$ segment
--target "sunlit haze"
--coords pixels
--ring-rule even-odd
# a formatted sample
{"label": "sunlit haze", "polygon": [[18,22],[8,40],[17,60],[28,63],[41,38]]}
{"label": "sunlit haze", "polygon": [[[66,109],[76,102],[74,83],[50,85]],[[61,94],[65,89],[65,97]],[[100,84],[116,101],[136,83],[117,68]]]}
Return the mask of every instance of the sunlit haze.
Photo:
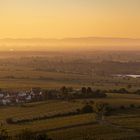
{"label": "sunlit haze", "polygon": [[69,38],[92,37],[103,37],[132,38],[140,38],[140,27],[139,29],[140,21],[140,0],[0,0],[0,38],[43,38],[58,38],[56,39],[65,38]]}

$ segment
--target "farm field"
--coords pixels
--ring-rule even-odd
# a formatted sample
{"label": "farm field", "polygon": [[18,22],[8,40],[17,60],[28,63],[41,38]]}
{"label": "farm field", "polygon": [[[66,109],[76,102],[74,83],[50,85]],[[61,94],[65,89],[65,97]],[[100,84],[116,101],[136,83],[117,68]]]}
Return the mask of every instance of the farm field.
{"label": "farm field", "polygon": [[59,101],[55,100],[43,102],[32,103],[28,103],[24,105],[14,106],[6,107],[2,107],[0,108],[1,112],[0,119],[2,121],[4,120],[6,116],[11,117],[18,117],[16,118],[25,117],[25,118],[27,117],[46,114],[50,115],[63,112],[68,112],[73,111],[80,108],[89,100],[91,100],[97,102],[104,102],[109,104],[114,107],[118,107],[122,105],[126,106],[127,107],[132,104],[134,104],[137,106],[139,106],[140,104],[140,96],[138,95],[126,94],[122,95],[122,94],[109,93],[107,98],[99,99],[88,99],[82,100],[66,101]]}
{"label": "farm field", "polygon": [[[83,87],[90,87],[94,90],[100,90],[105,92],[107,96],[106,98],[94,98],[65,100],[55,99],[29,103],[25,103],[8,106],[0,106],[0,121],[7,130],[10,135],[14,135],[26,129],[36,132],[44,132],[54,140],[97,140],[101,139],[106,140],[121,140],[130,138],[130,140],[137,140],[140,136],[139,131],[140,133],[140,96],[139,92],[140,86],[140,78],[136,78],[127,76],[114,76],[117,74],[140,74],[140,61],[132,62],[130,56],[135,56],[138,61],[140,59],[138,54],[137,56],[128,53],[118,56],[120,54],[110,53],[105,53],[98,52],[97,54],[89,52],[87,56],[85,53],[79,54],[67,53],[67,58],[65,53],[50,53],[39,54],[27,52],[27,54],[20,54],[15,57],[14,52],[11,53],[11,54],[5,57],[1,54],[0,61],[0,88],[4,91],[20,91],[31,90],[31,88],[38,87],[45,91],[50,90],[55,90],[59,91],[64,86],[71,87],[77,91]],[[105,116],[104,122],[97,121],[97,114],[94,112],[91,113],[69,114],[81,110],[88,102],[94,109],[95,103],[107,103],[112,109],[111,114]],[[8,123],[8,120],[18,121],[18,123]],[[113,61],[108,61],[111,55]],[[118,91],[123,88],[123,94]]]}
{"label": "farm field", "polygon": [[[120,126],[125,127],[136,130],[140,130],[139,121],[140,113],[140,109],[138,108],[130,108],[132,109],[128,109],[120,110],[116,111],[114,115],[108,116],[104,119],[108,121],[108,122],[113,123],[118,126],[112,126],[109,124],[97,124],[95,119],[95,115],[94,113],[90,114],[84,114],[64,117],[52,118],[44,120],[38,120],[33,122],[29,122],[21,124],[5,124],[5,126],[10,134],[14,134],[19,132],[24,129],[30,129],[33,131],[46,131],[49,136],[57,140],[68,140],[66,139],[75,140],[79,140],[89,136],[95,138],[110,139],[128,136],[133,137],[140,136],[137,132],[137,131],[128,130],[123,128],[117,127]],[[133,104],[138,107],[140,106],[140,96],[138,95],[128,94],[108,93],[108,97],[105,99],[89,99],[85,100],[65,101],[55,101],[55,100],[43,102],[32,103],[28,103],[20,106],[2,107],[0,109],[1,112],[0,117],[1,122],[5,122],[7,117],[14,118],[23,119],[35,117],[35,116],[52,115],[60,113],[64,113],[76,110],[77,109],[82,108],[87,101],[102,102],[108,103],[109,104],[113,107],[118,107],[123,106],[128,107],[132,104]]]}
{"label": "farm field", "polygon": [[[63,53],[57,52],[59,53],[51,52],[10,52],[0,52],[0,87],[6,89],[27,89],[38,86],[42,88],[59,88],[63,86],[79,87],[84,86],[91,86],[98,89],[112,89],[127,88],[132,91],[139,89],[140,83],[140,78],[126,77],[119,77],[114,75],[121,74],[139,74],[140,65],[139,60],[139,55],[135,55],[136,52],[131,53],[129,52],[84,52],[78,53],[67,52]],[[136,57],[137,61],[135,63],[130,59],[133,58]],[[109,58],[113,58],[110,60]]]}

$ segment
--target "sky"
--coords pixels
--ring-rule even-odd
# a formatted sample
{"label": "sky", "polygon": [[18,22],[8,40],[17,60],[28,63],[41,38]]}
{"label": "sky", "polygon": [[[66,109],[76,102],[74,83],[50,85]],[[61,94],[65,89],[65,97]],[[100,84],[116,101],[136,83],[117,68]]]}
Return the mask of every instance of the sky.
{"label": "sky", "polygon": [[132,38],[140,38],[140,0],[0,0],[0,38],[56,38],[79,37],[87,37],[91,36],[102,37],[109,37]]}

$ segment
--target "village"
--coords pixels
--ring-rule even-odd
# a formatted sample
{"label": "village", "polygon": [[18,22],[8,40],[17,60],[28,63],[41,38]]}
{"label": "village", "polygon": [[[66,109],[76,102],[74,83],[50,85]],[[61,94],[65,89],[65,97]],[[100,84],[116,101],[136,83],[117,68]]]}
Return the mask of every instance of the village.
{"label": "village", "polygon": [[5,105],[3,106],[10,105],[14,105],[26,103],[35,102],[43,101],[48,100],[67,100],[78,99],[95,98],[102,98],[106,97],[106,95],[104,91],[98,90],[93,90],[92,88],[88,87],[83,87],[76,89],[70,88],[72,87],[66,87],[64,86],[59,89],[52,89],[44,90],[38,87],[34,88],[32,88],[29,90],[12,91],[10,90],[0,90],[0,105]]}
{"label": "village", "polygon": [[41,99],[43,97],[43,93],[42,93],[40,88],[32,88],[31,90],[23,91],[13,91],[15,92],[5,91],[1,90],[0,93],[0,105],[13,105],[23,103],[35,101],[37,99]]}

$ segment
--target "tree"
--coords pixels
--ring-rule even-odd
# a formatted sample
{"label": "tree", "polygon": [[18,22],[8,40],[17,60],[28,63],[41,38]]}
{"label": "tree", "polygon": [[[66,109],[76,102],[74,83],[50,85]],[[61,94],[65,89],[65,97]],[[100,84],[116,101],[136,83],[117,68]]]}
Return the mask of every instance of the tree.
{"label": "tree", "polygon": [[124,94],[129,92],[124,88],[121,88],[121,90],[120,88],[118,92],[123,94],[124,92]]}
{"label": "tree", "polygon": [[89,94],[93,92],[91,87],[88,87],[87,90],[87,94]]}
{"label": "tree", "polygon": [[0,130],[0,140],[8,140],[9,138],[7,130],[4,128],[3,129],[3,125],[1,123]]}
{"label": "tree", "polygon": [[35,140],[35,136],[32,131],[31,131],[27,129],[23,130],[22,131],[22,132],[16,136],[16,140]]}
{"label": "tree", "polygon": [[46,133],[34,133],[31,131],[26,129],[24,130],[19,134],[17,135],[15,139],[18,140],[52,140],[51,137],[50,139]]}
{"label": "tree", "polygon": [[62,99],[68,100],[69,96],[68,98],[68,90],[64,85],[60,90],[62,94],[61,97],[62,95]]}
{"label": "tree", "polygon": [[46,133],[45,133],[41,133],[36,135],[36,140],[53,140],[49,138],[48,137]]}
{"label": "tree", "polygon": [[67,89],[64,85],[60,90],[63,94],[67,93]]}
{"label": "tree", "polygon": [[103,121],[104,120],[104,116],[107,112],[108,103],[107,105],[107,103],[97,102],[94,104],[94,110],[96,114],[96,119],[100,121]]}
{"label": "tree", "polygon": [[93,111],[93,107],[91,105],[87,104],[82,108],[81,112],[82,110],[82,113],[92,113]]}
{"label": "tree", "polygon": [[81,92],[83,93],[81,94],[86,94],[87,92],[87,91],[86,87],[82,87]]}

